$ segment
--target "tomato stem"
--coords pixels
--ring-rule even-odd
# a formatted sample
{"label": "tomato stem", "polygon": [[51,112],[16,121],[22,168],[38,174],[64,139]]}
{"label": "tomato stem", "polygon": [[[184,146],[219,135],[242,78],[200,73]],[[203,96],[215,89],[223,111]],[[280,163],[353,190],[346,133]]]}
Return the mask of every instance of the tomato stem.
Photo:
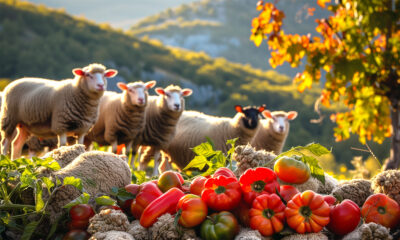
{"label": "tomato stem", "polygon": [[299,210],[299,211],[302,216],[307,218],[311,216],[312,214],[312,212],[310,208],[308,207],[310,206],[302,206]]}
{"label": "tomato stem", "polygon": [[386,212],[386,209],[384,207],[380,206],[377,208],[378,213],[383,214],[387,213]]}
{"label": "tomato stem", "polygon": [[271,209],[264,209],[263,212],[263,216],[266,218],[271,219],[274,215],[275,214],[273,210]]}
{"label": "tomato stem", "polygon": [[260,180],[256,181],[251,184],[252,190],[257,192],[261,192],[263,191],[266,184],[264,181]]}
{"label": "tomato stem", "polygon": [[224,193],[226,189],[226,188],[222,186],[217,186],[219,187],[215,189],[215,192],[218,194]]}

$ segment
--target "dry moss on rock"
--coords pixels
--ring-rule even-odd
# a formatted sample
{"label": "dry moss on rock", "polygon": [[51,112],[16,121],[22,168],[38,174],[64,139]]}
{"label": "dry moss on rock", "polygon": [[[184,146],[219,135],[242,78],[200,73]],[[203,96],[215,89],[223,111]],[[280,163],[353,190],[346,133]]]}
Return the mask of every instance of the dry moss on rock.
{"label": "dry moss on rock", "polygon": [[374,177],[371,180],[371,187],[375,194],[376,193],[383,193],[387,195],[398,203],[400,204],[400,171],[398,170],[387,170],[378,174]]}

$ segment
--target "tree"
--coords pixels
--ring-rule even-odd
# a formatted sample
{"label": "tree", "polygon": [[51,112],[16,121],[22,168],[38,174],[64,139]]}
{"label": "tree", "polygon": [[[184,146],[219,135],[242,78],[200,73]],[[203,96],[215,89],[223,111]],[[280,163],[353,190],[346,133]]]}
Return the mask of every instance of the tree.
{"label": "tree", "polygon": [[[347,106],[347,111],[331,114],[331,119],[336,121],[337,126],[334,130],[334,135],[337,141],[349,138],[351,132],[357,134],[361,143],[371,140],[381,143],[386,137],[391,137],[391,147],[389,161],[385,167],[387,169],[398,168],[400,163],[400,34],[400,0],[337,0],[333,3],[329,0],[316,0],[319,6],[330,11],[332,15],[328,18],[316,20],[316,30],[319,36],[287,34],[282,30],[284,12],[280,10],[272,3],[258,2],[257,8],[260,12],[259,16],[253,19],[251,40],[258,46],[265,40],[271,50],[271,56],[268,62],[274,67],[288,61],[293,68],[299,66],[305,60],[305,69],[294,78],[300,92],[311,87],[313,83],[319,83],[324,70],[326,78],[320,99],[323,105],[329,107],[332,102],[341,102]],[[307,10],[312,16],[315,7]]]}

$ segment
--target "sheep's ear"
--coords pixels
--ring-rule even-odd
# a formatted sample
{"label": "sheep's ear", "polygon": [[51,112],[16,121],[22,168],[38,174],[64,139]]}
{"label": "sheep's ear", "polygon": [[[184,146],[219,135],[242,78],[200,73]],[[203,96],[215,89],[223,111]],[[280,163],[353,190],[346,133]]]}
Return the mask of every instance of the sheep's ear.
{"label": "sheep's ear", "polygon": [[189,96],[192,94],[192,90],[188,88],[186,88],[181,91],[182,96],[186,96],[184,97]]}
{"label": "sheep's ear", "polygon": [[235,110],[240,113],[243,113],[243,109],[241,105],[235,105]]}
{"label": "sheep's ear", "polygon": [[297,117],[298,113],[295,111],[291,111],[287,113],[287,119],[289,120],[293,120]]}
{"label": "sheep's ear", "polygon": [[85,76],[85,72],[81,69],[80,68],[76,68],[72,70],[73,74],[77,76]]}
{"label": "sheep's ear", "polygon": [[260,113],[264,111],[266,107],[267,106],[263,105],[259,107],[258,110]]}
{"label": "sheep's ear", "polygon": [[263,116],[268,119],[268,118],[272,118],[272,115],[270,111],[268,110],[264,110],[262,113]]}
{"label": "sheep's ear", "polygon": [[150,81],[146,83],[145,84],[146,89],[148,89],[152,88],[156,85],[156,81],[155,80],[151,80],[153,81]]}
{"label": "sheep's ear", "polygon": [[165,92],[163,88],[157,88],[156,87],[155,92],[160,95],[165,95]]}
{"label": "sheep's ear", "polygon": [[105,77],[110,78],[115,77],[118,73],[118,71],[113,69],[109,69],[105,71],[104,76]]}
{"label": "sheep's ear", "polygon": [[128,87],[125,83],[121,82],[118,82],[117,84],[118,88],[119,88],[123,91],[128,89]]}

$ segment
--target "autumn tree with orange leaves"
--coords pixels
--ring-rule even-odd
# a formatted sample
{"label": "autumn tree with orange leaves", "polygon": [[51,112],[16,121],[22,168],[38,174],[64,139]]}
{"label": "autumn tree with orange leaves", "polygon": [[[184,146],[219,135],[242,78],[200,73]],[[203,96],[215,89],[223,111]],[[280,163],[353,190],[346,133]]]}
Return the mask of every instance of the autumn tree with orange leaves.
{"label": "autumn tree with orange leaves", "polygon": [[[265,40],[271,51],[269,62],[272,68],[287,62],[293,67],[298,67],[303,60],[305,67],[304,71],[296,75],[294,82],[298,84],[298,90],[301,92],[315,84],[319,84],[322,75],[326,76],[325,84],[321,94],[321,103],[328,108],[332,102],[342,102],[348,107],[347,111],[334,114],[330,118],[338,123],[333,133],[337,141],[349,138],[351,133],[357,134],[361,143],[371,140],[382,143],[385,138],[391,137],[390,159],[384,168],[389,169],[398,168],[400,163],[400,24],[400,0],[338,0],[334,2],[330,0],[317,0],[319,7],[329,10],[332,14],[329,18],[316,20],[316,29],[318,36],[291,34],[286,34],[282,28],[285,14],[272,3],[259,2],[257,8],[260,12],[259,16],[253,19],[251,40],[258,46]],[[309,9],[311,15],[314,9]]]}

